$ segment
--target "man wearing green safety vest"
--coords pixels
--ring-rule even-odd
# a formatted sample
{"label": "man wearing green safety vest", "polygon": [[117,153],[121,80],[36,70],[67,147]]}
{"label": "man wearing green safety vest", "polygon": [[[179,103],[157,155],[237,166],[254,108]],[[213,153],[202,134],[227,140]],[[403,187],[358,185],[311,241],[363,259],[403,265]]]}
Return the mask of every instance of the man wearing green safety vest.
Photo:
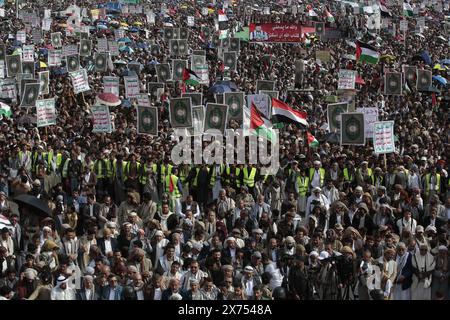
{"label": "man wearing green safety vest", "polygon": [[38,164],[42,164],[45,166],[47,166],[44,155],[44,150],[43,146],[39,145],[38,145],[33,153],[32,158],[32,174],[35,175],[37,174],[37,168]]}
{"label": "man wearing green safety vest", "polygon": [[354,185],[356,185],[356,170],[354,166],[354,162],[350,160],[347,163],[347,167],[344,168],[343,171],[344,182],[346,182],[353,186]]}
{"label": "man wearing green safety vest", "polygon": [[298,204],[297,207],[299,213],[303,216],[305,216],[307,200],[309,188],[309,178],[306,173],[307,173],[306,170],[301,170],[299,175],[297,176],[295,184],[295,190],[298,198],[297,199]]}
{"label": "man wearing green safety vest", "polygon": [[244,165],[242,164],[236,165],[238,166],[233,165],[231,169],[231,174],[232,180],[234,183],[233,185],[236,190],[238,190],[242,187],[240,186],[244,186],[243,179],[243,169]]}
{"label": "man wearing green safety vest", "polygon": [[356,178],[357,176],[357,181],[358,185],[363,186],[363,185],[367,178],[370,178],[371,183],[373,184],[373,174],[372,169],[368,167],[368,163],[367,161],[363,161],[360,165],[360,168],[357,169],[357,173]]}
{"label": "man wearing green safety vest", "polygon": [[255,182],[257,178],[257,168],[252,164],[248,164],[247,166],[242,169],[243,180],[243,184],[248,187],[249,191],[249,193],[253,195],[255,198]]}
{"label": "man wearing green safety vest", "polygon": [[150,170],[153,170],[152,165],[153,167],[153,164],[150,157],[148,157],[144,160],[146,161],[142,164],[141,165],[139,174],[139,178],[138,178],[140,186],[140,191],[142,194],[145,185],[146,185],[148,179],[148,175]]}
{"label": "man wearing green safety vest", "polygon": [[217,199],[219,195],[219,192],[222,188],[221,182],[221,177],[225,168],[225,164],[217,165],[219,164],[214,164],[210,166],[209,175],[209,184],[212,191],[212,199],[213,201]]}
{"label": "man wearing green safety vest", "polygon": [[182,192],[182,201],[184,201],[187,197],[189,193],[189,183],[187,180],[191,167],[189,164],[181,164],[183,165],[179,166],[179,176],[183,187]]}
{"label": "man wearing green safety vest", "polygon": [[99,157],[94,163],[94,172],[96,176],[97,180],[96,188],[97,198],[99,199],[103,198],[103,197],[107,190],[108,182],[108,173],[111,169],[110,168],[110,163],[107,157],[106,158],[107,154],[106,152],[102,152]]}
{"label": "man wearing green safety vest", "polygon": [[159,195],[161,198],[163,191],[164,193],[164,187],[166,176],[166,175],[170,175],[172,172],[173,165],[170,164],[170,160],[167,156],[159,165],[153,164],[153,166],[154,172],[157,176],[159,187]]}
{"label": "man wearing green safety vest", "polygon": [[125,187],[129,189],[132,188],[136,190],[139,190],[139,179],[138,181],[141,164],[137,160],[137,156],[133,152],[130,156],[129,161],[125,164],[124,173],[124,177]]}
{"label": "man wearing green safety vest", "polygon": [[432,166],[434,167],[429,168],[430,172],[426,174],[424,180],[423,178],[424,184],[423,188],[425,195],[425,200],[428,202],[430,198],[434,195],[440,195],[441,187],[441,176],[440,174],[436,172],[436,167]]}
{"label": "man wearing green safety vest", "polygon": [[320,166],[322,165],[320,161],[317,160],[313,162],[313,168],[309,168],[309,180],[311,189],[317,187],[322,188],[324,184],[325,174],[325,170]]}
{"label": "man wearing green safety vest", "polygon": [[181,202],[182,186],[181,181],[178,176],[178,167],[172,167],[172,173],[167,175],[165,179],[165,191],[169,196],[171,210],[177,214],[181,214]]}

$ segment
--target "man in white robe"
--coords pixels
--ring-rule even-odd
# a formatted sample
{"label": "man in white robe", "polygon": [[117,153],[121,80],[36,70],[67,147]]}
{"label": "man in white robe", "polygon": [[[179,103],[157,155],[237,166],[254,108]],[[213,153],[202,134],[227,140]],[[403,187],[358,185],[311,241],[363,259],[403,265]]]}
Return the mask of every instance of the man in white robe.
{"label": "man in white robe", "polygon": [[435,259],[430,253],[427,245],[421,245],[419,251],[414,254],[412,258],[413,276],[413,280],[411,290],[411,300],[431,300],[431,289],[432,273],[435,267]]}

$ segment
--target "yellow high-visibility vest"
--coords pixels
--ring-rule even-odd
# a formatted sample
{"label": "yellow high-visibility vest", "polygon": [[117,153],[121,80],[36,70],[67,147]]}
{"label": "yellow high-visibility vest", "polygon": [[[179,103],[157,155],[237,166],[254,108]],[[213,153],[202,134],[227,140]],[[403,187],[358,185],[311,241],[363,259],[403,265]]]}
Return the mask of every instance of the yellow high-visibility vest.
{"label": "yellow high-visibility vest", "polygon": [[344,168],[343,173],[344,177],[344,181],[349,181],[353,180],[354,177],[353,176],[349,176],[349,172],[348,168]]}
{"label": "yellow high-visibility vest", "polygon": [[[321,168],[319,169],[320,179],[320,186],[322,187],[324,183],[325,175],[325,169]],[[310,183],[312,183],[314,177],[315,169],[316,168],[310,168],[309,177]]]}
{"label": "yellow high-visibility vest", "polygon": [[309,182],[309,178],[308,177],[298,176],[297,179],[297,193],[301,196],[306,196],[306,195],[308,191]]}
{"label": "yellow high-visibility vest", "polygon": [[[172,174],[166,176],[166,183],[165,189],[166,193],[170,194],[172,197],[177,198],[181,198],[181,194],[178,188],[178,179],[179,179],[176,175]],[[173,190],[174,191],[170,192],[170,179],[172,179],[173,186]]]}
{"label": "yellow high-visibility vest", "polygon": [[[429,195],[431,190],[431,175],[429,172],[425,177],[425,195]],[[437,174],[436,172],[436,180],[437,190],[432,190],[435,191],[438,193],[440,193],[440,186],[441,178],[440,174]]]}
{"label": "yellow high-visibility vest", "polygon": [[253,188],[255,184],[256,168],[252,167],[249,175],[248,173],[248,169],[246,166],[243,170],[244,176],[243,181],[244,185],[250,188]]}

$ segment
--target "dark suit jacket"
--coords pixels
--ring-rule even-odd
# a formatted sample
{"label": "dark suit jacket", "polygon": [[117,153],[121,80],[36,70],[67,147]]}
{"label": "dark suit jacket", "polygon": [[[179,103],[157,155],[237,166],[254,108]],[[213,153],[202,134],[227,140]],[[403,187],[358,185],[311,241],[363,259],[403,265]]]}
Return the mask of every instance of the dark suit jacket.
{"label": "dark suit jacket", "polygon": [[[344,213],[343,217],[341,219],[341,223],[344,228],[344,229],[351,225],[350,218],[348,214],[349,213]],[[330,214],[329,223],[330,228],[334,228],[334,226],[337,222],[337,214],[335,213]]]}
{"label": "dark suit jacket", "polygon": [[[411,287],[412,283],[412,277],[413,273],[412,266],[412,255],[410,252],[405,265],[402,270],[400,275],[401,275],[405,277],[405,279],[402,283],[402,290],[405,290]],[[397,275],[397,279],[399,276],[399,275]]]}
{"label": "dark suit jacket", "polygon": [[[103,254],[106,255],[105,250],[105,240],[104,238],[100,238],[99,240],[98,238],[97,244]],[[117,239],[113,238],[110,239],[111,243],[111,247],[113,251],[117,250],[118,246],[118,244]]]}
{"label": "dark suit jacket", "polygon": [[[84,289],[77,290],[77,295],[76,293],[77,300],[83,300],[83,301],[87,300],[86,295],[85,289],[83,288]],[[100,298],[96,290],[93,289],[92,292],[91,296],[89,300],[100,300]]]}
{"label": "dark suit jacket", "polygon": [[[103,288],[102,296],[102,300],[109,300],[110,290],[110,286],[108,285]],[[115,299],[118,300],[122,300],[122,290],[123,290],[122,286],[118,285],[115,294]]]}
{"label": "dark suit jacket", "polygon": [[[440,228],[445,225],[445,222],[441,220],[438,218],[436,218],[435,223],[436,230],[440,233]],[[428,227],[430,225],[431,221],[431,218],[432,217],[428,216],[423,219],[423,224],[422,224],[424,228]]]}
{"label": "dark suit jacket", "polygon": [[[364,226],[367,230],[367,234],[372,236],[375,226],[371,217],[367,214],[366,213],[364,222]],[[352,226],[353,227],[358,230],[359,228],[360,220],[360,216],[358,215],[356,215],[353,217]]]}
{"label": "dark suit jacket", "polygon": [[[81,209],[81,214],[83,223],[87,222],[91,217],[90,214],[90,208],[89,204],[85,204]],[[94,203],[93,208],[93,217],[97,219],[97,223],[98,221],[98,220],[100,209],[100,204],[96,203]]]}

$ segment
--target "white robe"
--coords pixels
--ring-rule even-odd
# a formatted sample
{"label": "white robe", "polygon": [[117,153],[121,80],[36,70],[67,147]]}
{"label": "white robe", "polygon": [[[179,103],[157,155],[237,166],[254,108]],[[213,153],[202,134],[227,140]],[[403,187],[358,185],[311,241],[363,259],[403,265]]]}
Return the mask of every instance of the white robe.
{"label": "white robe", "polygon": [[[419,280],[419,278],[413,273],[413,280],[411,288],[411,300],[431,300],[431,285],[432,275],[430,274],[427,278]],[[435,259],[429,252],[425,255],[421,255],[418,251],[412,258],[412,266],[420,271],[424,271],[426,272],[433,271],[435,267]]]}

